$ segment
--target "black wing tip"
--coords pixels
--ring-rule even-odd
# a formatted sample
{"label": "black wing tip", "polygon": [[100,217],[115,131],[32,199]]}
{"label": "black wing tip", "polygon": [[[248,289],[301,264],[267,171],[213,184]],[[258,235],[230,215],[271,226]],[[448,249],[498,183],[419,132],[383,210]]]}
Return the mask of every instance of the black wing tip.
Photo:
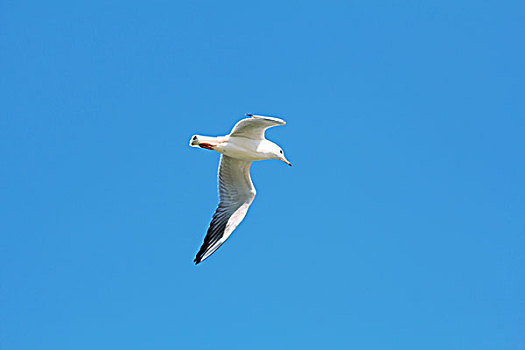
{"label": "black wing tip", "polygon": [[279,125],[285,125],[286,123],[285,121],[277,117],[275,117],[267,115],[257,115],[246,113],[245,115],[252,118],[259,119],[269,120],[275,122]]}
{"label": "black wing tip", "polygon": [[206,244],[203,244],[201,247],[201,248],[197,253],[193,261],[195,264],[196,265],[197,265],[206,259],[202,257],[204,257],[207,250],[205,247],[206,247]]}
{"label": "black wing tip", "polygon": [[197,255],[193,261],[195,264],[196,265],[197,265],[203,261],[202,259],[202,255],[197,254]]}

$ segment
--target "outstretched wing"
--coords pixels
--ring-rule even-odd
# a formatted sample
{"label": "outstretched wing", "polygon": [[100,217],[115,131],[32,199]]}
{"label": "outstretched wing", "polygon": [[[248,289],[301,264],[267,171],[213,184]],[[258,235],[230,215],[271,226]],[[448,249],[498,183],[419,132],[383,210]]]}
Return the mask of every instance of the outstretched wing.
{"label": "outstretched wing", "polygon": [[251,162],[232,158],[221,154],[218,176],[219,204],[214,214],[203,243],[194,260],[195,264],[197,264],[204,260],[212,254],[225,242],[245,216],[255,196],[255,189],[251,180],[249,172]]}
{"label": "outstretched wing", "polygon": [[257,140],[264,139],[265,137],[265,130],[273,126],[282,125],[286,124],[284,120],[277,118],[271,117],[246,114],[252,118],[246,118],[241,120],[235,125],[230,134],[230,136],[241,137]]}

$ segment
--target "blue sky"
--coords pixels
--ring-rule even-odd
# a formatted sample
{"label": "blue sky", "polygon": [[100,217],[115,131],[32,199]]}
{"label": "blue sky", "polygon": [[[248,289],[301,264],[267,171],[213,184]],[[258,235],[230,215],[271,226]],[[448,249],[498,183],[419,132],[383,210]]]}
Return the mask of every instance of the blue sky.
{"label": "blue sky", "polygon": [[[0,346],[9,349],[525,349],[525,200],[524,3],[520,1],[295,2],[127,1],[4,1],[0,5],[0,97],[0,193],[1,233]],[[252,175],[258,194],[246,218],[226,244],[197,268],[192,263],[217,203],[215,174],[219,155],[187,146],[191,134],[224,135],[246,112],[284,117],[288,125],[271,129],[266,136],[282,146],[294,168],[273,160],[252,165]]]}

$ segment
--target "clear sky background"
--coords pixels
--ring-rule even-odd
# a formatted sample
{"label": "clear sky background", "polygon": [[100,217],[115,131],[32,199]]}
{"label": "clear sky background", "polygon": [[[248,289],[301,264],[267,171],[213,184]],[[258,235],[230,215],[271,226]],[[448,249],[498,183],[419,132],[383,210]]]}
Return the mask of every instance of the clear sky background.
{"label": "clear sky background", "polygon": [[[525,349],[525,48],[524,1],[343,1],[339,2],[269,1],[1,1],[0,6],[0,199],[1,231],[0,348],[7,349]],[[217,203],[216,182],[217,153],[188,147],[192,134],[225,135],[246,112],[284,117],[288,125],[271,129],[266,136],[283,147],[294,168],[273,160],[252,165],[252,175],[258,194],[246,218],[225,245],[199,267],[192,264]]]}

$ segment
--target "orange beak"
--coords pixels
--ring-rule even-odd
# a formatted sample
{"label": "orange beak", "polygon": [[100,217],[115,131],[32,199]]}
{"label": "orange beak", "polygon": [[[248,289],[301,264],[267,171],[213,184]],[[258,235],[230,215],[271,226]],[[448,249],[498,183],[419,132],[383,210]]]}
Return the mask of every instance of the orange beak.
{"label": "orange beak", "polygon": [[287,165],[292,166],[292,165],[288,160],[284,159],[283,158],[283,163],[284,161]]}

